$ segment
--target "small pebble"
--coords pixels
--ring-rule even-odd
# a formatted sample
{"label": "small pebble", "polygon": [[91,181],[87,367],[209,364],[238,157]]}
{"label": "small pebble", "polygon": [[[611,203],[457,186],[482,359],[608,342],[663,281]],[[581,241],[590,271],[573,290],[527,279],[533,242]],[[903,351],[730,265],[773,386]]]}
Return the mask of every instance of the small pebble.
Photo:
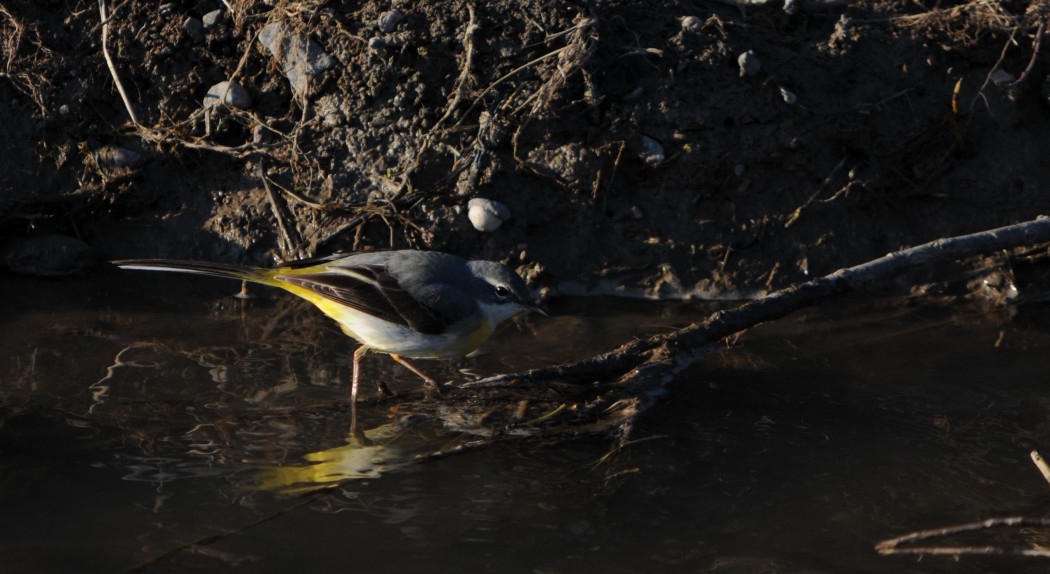
{"label": "small pebble", "polygon": [[781,86],[779,89],[781,95],[784,101],[787,105],[794,105],[797,101],[797,96],[791,91]]}
{"label": "small pebble", "polygon": [[368,46],[370,49],[377,50],[388,47],[388,43],[386,39],[378,36],[370,38],[368,42]]}
{"label": "small pebble", "polygon": [[252,144],[258,146],[266,145],[272,142],[271,131],[261,124],[256,124],[252,130]]}
{"label": "small pebble", "polygon": [[473,198],[468,203],[468,217],[476,230],[484,232],[491,232],[496,230],[501,226],[503,222],[511,218],[511,213],[508,207],[500,202],[483,198]]}
{"label": "small pebble", "polygon": [[700,31],[703,24],[700,18],[693,16],[683,16],[680,20],[682,30],[686,32],[695,33]]}
{"label": "small pebble", "polygon": [[392,10],[381,13],[377,22],[377,26],[380,31],[386,33],[392,32],[405,17],[403,13],[398,10]]}
{"label": "small pebble", "polygon": [[132,170],[143,164],[143,157],[136,152],[126,148],[109,145],[99,148],[94,154],[96,162],[101,168],[108,170]]}
{"label": "small pebble", "polygon": [[251,105],[251,98],[245,89],[237,83],[232,83],[228,81],[222,81],[210,87],[203,101],[203,105],[206,109],[220,105],[220,104],[243,109],[248,109]]}
{"label": "small pebble", "polygon": [[641,135],[641,141],[642,151],[640,155],[641,159],[651,166],[656,167],[663,163],[666,158],[666,154],[661,143],[655,139],[646,135]]}
{"label": "small pebble", "polygon": [[208,31],[221,23],[222,17],[223,15],[221,10],[214,10],[204,15],[202,19],[203,28]]}
{"label": "small pebble", "polygon": [[749,50],[738,56],[738,60],[737,60],[740,71],[740,77],[754,77],[761,69],[761,63],[756,54],[753,51]]}

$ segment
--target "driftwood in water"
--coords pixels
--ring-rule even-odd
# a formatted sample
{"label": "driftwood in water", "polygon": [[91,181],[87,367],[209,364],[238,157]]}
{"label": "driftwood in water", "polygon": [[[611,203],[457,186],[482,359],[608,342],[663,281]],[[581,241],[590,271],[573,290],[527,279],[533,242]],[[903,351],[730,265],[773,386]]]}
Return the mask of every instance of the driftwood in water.
{"label": "driftwood in water", "polygon": [[1041,217],[1036,220],[969,235],[941,239],[904,250],[773,293],[730,310],[717,311],[706,320],[670,333],[633,341],[613,351],[573,363],[496,376],[464,384],[448,390],[446,400],[403,403],[399,412],[439,420],[447,427],[471,436],[453,450],[482,445],[494,440],[522,437],[549,437],[600,432],[615,432],[625,442],[638,415],[650,407],[669,381],[704,354],[718,341],[764,322],[772,321],[836,295],[860,290],[923,265],[1041,243],[1050,242],[1050,218]]}

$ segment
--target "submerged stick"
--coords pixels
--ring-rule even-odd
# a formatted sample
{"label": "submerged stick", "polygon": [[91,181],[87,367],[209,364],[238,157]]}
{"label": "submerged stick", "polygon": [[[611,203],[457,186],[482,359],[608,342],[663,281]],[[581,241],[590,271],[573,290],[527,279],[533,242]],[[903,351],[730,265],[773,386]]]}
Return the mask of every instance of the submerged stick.
{"label": "submerged stick", "polygon": [[903,544],[943,537],[951,535],[1002,527],[1050,527],[1050,518],[1015,516],[1017,517],[998,517],[944,527],[922,530],[879,542],[876,546],[876,550],[883,555],[905,554],[956,555],[966,554],[985,555],[1009,555],[1043,557],[1050,557],[1050,550],[1037,547],[1013,546],[945,546],[899,547]]}
{"label": "submerged stick", "polygon": [[619,376],[652,360],[657,353],[666,354],[675,364],[675,372],[682,370],[704,354],[702,349],[726,337],[765,322],[777,319],[830,297],[864,289],[909,270],[936,262],[995,252],[1026,245],[1050,242],[1050,218],[1041,216],[1035,220],[963,236],[940,239],[889,254],[859,265],[840,269],[828,275],[775,292],[730,310],[718,311],[702,323],[696,323],[668,334],[659,335],[631,342],[613,351],[576,362],[487,378],[462,385],[470,388],[502,386],[515,383],[556,379],[562,382],[588,384],[595,380]]}
{"label": "submerged stick", "polygon": [[[732,309],[716,312],[705,320],[667,334],[632,341],[609,352],[574,362],[485,378],[447,388],[448,401],[403,403],[403,411],[440,420],[446,429],[494,440],[511,436],[518,438],[547,438],[614,432],[621,446],[625,445],[638,418],[664,394],[666,385],[687,367],[704,356],[722,339],[838,295],[864,289],[901,273],[934,262],[995,252],[1026,245],[1050,242],[1050,218],[1041,217],[1036,220],[963,236],[937,240],[909,248],[778,291]],[[520,411],[523,400],[529,413]]]}

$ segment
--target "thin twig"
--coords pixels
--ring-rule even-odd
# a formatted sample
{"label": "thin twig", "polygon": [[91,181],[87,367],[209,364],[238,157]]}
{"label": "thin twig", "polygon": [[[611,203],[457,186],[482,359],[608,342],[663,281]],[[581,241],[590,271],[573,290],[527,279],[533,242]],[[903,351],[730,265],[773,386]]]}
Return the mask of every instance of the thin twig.
{"label": "thin twig", "polygon": [[265,189],[268,195],[271,206],[278,224],[278,227],[284,240],[283,258],[286,260],[293,256],[293,244],[286,227],[277,201],[276,194],[265,173],[263,162],[259,161],[257,170],[258,176],[262,181]]}
{"label": "thin twig", "polygon": [[431,130],[431,135],[437,132],[458,106],[462,100],[466,84],[470,76],[470,72],[473,65],[474,55],[474,46],[473,37],[476,31],[474,6],[468,3],[467,8],[469,15],[469,19],[467,27],[464,33],[463,43],[465,50],[464,63],[461,72],[454,89],[454,95],[442,117],[436,122]]}
{"label": "thin twig", "polygon": [[1045,28],[1045,22],[1039,24],[1033,44],[1033,52],[1029,62],[1026,68],[1017,80],[1009,84],[1010,87],[1014,87],[1020,85],[1026,80],[1033,68],[1040,50],[1041,42]]}
{"label": "thin twig", "polygon": [[105,0],[99,0],[99,4],[100,16],[102,24],[102,49],[105,60],[121,97],[129,115],[132,121],[136,126],[140,125],[132,104],[123,86],[114,63],[107,48],[109,19],[107,15],[106,4]]}
{"label": "thin twig", "polygon": [[1050,467],[1037,450],[1033,450],[1030,454],[1032,460],[1046,481],[1050,484]]}
{"label": "thin twig", "polygon": [[922,530],[879,542],[876,546],[876,551],[883,555],[907,554],[955,555],[968,554],[991,555],[1014,555],[1050,558],[1050,550],[1040,548],[1017,546],[950,546],[900,547],[901,544],[958,534],[1000,527],[1050,527],[1050,518],[1016,516],[1018,517],[994,517],[983,520],[944,527]]}
{"label": "thin twig", "polygon": [[520,72],[525,70],[543,61],[560,54],[567,50],[570,46],[565,46],[536,58],[516,68],[505,74],[493,82],[487,87],[477,96],[472,104],[457,123],[452,126],[458,126],[462,119],[468,116],[471,111],[476,107],[483,97],[498,85]]}
{"label": "thin twig", "polygon": [[1006,56],[1009,46],[1014,43],[1014,39],[1017,32],[1017,27],[1013,27],[1010,36],[1004,44],[998,59],[986,76],[982,84],[971,102],[970,109],[971,114],[974,110],[978,99],[985,99],[987,105],[987,101],[984,95],[984,90],[991,81],[992,76],[1000,67]]}
{"label": "thin twig", "polygon": [[846,163],[848,156],[844,156],[834,167],[814,193],[801,205],[792,212],[784,224],[784,228],[788,228],[795,223],[805,209],[812,204],[830,183],[839,171]]}
{"label": "thin twig", "polygon": [[286,195],[306,206],[316,210],[325,210],[328,206],[322,203],[317,202],[306,197],[293,190],[280,185],[275,182],[270,182],[270,184],[279,189]]}

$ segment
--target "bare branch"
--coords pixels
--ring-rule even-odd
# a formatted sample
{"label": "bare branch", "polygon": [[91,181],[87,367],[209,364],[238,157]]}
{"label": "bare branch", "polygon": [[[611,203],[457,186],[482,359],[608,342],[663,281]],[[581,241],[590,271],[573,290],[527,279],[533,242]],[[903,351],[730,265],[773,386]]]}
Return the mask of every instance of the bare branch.
{"label": "bare branch", "polygon": [[106,0],[99,0],[99,8],[102,27],[102,51],[108,67],[131,120],[138,127],[140,124],[132,104],[119,77],[116,67],[109,53],[107,45],[108,39],[109,16],[107,15]]}

